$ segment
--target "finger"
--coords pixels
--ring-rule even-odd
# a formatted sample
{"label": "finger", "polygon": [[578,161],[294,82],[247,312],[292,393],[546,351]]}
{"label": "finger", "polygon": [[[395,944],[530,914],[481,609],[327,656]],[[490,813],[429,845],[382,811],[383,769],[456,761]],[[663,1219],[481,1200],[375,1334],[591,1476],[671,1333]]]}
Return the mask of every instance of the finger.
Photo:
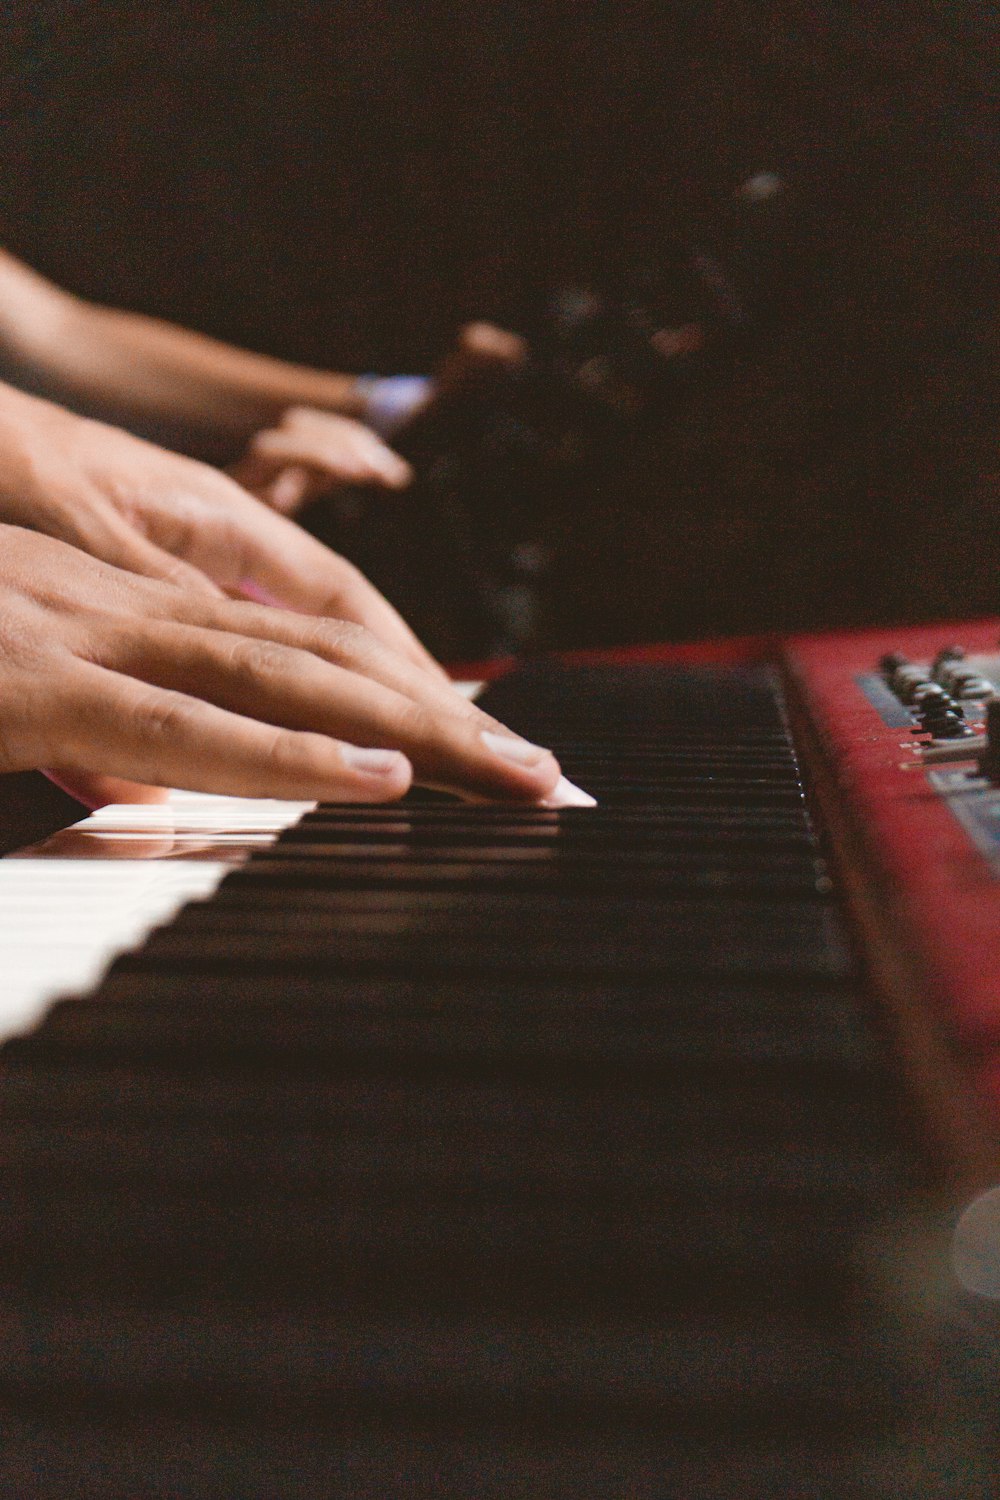
{"label": "finger", "polygon": [[344,619],[366,626],[375,636],[431,674],[447,682],[447,675],[392,606],[368,581],[361,572],[294,523],[256,503],[254,513],[240,532],[239,580],[248,579],[287,608],[309,614]]}
{"label": "finger", "polygon": [[273,606],[265,610],[248,601],[228,603],[222,610],[214,607],[192,609],[192,601],[185,601],[185,622],[198,623],[267,642],[274,642],[312,653],[327,662],[368,677],[422,705],[430,713],[453,715],[473,723],[481,730],[496,730],[509,733],[503,724],[481,710],[442,673],[429,674],[421,665],[392,649],[371,632],[352,622],[305,617],[274,609],[272,600],[260,601]]}
{"label": "finger", "polygon": [[491,323],[479,321],[464,325],[459,334],[458,347],[469,359],[487,364],[506,365],[512,366],[523,363],[528,358],[528,345],[521,336]]}
{"label": "finger", "polygon": [[309,471],[300,465],[292,465],[282,469],[261,493],[261,498],[280,514],[291,515],[300,509],[310,493],[311,483]]}
{"label": "finger", "polygon": [[368,429],[360,427],[357,433],[350,433],[346,439],[335,430],[331,434],[303,422],[294,426],[271,429],[257,434],[250,447],[255,459],[268,461],[275,466],[294,464],[306,465],[339,480],[357,483],[377,483],[393,488],[403,488],[413,479],[413,471],[408,464]]}
{"label": "finger", "polygon": [[190,599],[173,599],[169,612],[157,611],[160,618],[280,644],[318,656],[321,660],[368,677],[422,705],[428,712],[453,715],[473,723],[481,729],[504,731],[505,727],[460,693],[444,673],[429,674],[420,664],[398,653],[365,628],[344,620],[327,620],[294,614],[273,607],[273,601],[264,599],[267,609],[249,601],[230,601],[220,606]]}
{"label": "finger", "polygon": [[330,476],[317,476],[301,465],[289,465],[275,470],[274,463],[248,453],[239,461],[228,468],[228,474],[248,492],[281,514],[294,515],[309,499],[331,487]]}
{"label": "finger", "polygon": [[411,467],[368,423],[309,407],[292,407],[285,412],[280,423],[273,430],[316,445],[313,450],[318,458],[327,455],[333,461],[338,453],[352,451],[384,469],[388,477],[406,482],[413,477]]}
{"label": "finger", "polygon": [[465,325],[461,330],[454,346],[440,363],[437,373],[438,388],[442,395],[452,395],[468,387],[506,370],[512,370],[524,365],[528,357],[528,346],[521,337],[491,324],[478,322]]}
{"label": "finger", "polygon": [[[169,691],[93,664],[76,661],[59,699],[62,712],[45,720],[42,737],[53,735],[61,763],[71,765],[73,776],[86,772],[137,779],[150,784],[221,794],[303,800],[382,801],[399,799],[410,785],[411,769],[404,755],[343,744],[321,733],[299,732],[264,723],[176,691]],[[52,759],[51,743],[43,748],[38,760]]]}
{"label": "finger", "polygon": [[[230,581],[230,590],[261,601],[283,612],[289,611],[361,624],[424,672],[447,684],[451,680],[389,603],[354,566],[316,540],[295,523],[273,513],[258,500],[233,486],[229,499],[235,522],[228,536],[225,556],[213,554],[213,573]],[[143,603],[156,618],[175,618],[227,628],[226,617],[183,608],[174,590],[148,595]],[[269,633],[265,622],[261,633]]]}
{"label": "finger", "polygon": [[[481,729],[504,730],[504,726],[487,714],[456,689],[447,676],[428,673],[418,664],[389,648],[370,632],[352,622],[305,617],[275,608],[272,600],[264,598],[265,609],[250,601],[230,601],[220,608],[194,608],[192,600],[183,600],[184,608],[179,614],[175,598],[169,612],[160,611],[158,617],[281,645],[318,656],[321,660],[367,677],[419,703],[430,712],[453,715],[477,724]],[[131,654],[119,655],[115,660],[132,664],[136,659]]]}
{"label": "finger", "polygon": [[44,774],[64,791],[92,810],[110,804],[157,804],[166,801],[167,792],[163,787],[151,786],[122,779],[76,771],[46,768]]}
{"label": "finger", "polygon": [[336,483],[331,475],[318,473],[296,464],[280,468],[276,471],[270,460],[249,459],[246,463],[232,466],[228,472],[250,493],[281,515],[295,516],[308,501],[330,491]]}
{"label": "finger", "polygon": [[[404,751],[421,784],[478,798],[536,801],[550,795],[559,779],[559,765],[549,752],[502,731],[457,695],[440,694],[442,707],[416,700],[370,677],[296,647],[227,632],[158,621],[139,628],[130,640],[118,642],[113,654],[101,655],[104,665],[138,676],[159,688],[204,699],[235,714],[251,714],[289,730],[311,730],[358,745]],[[462,711],[452,711],[448,698],[456,697]]]}
{"label": "finger", "polygon": [[79,544],[92,555],[118,568],[201,593],[221,597],[223,591],[201,570],[178,558],[151,542],[125,520],[111,510],[89,515],[86,530],[81,533]]}

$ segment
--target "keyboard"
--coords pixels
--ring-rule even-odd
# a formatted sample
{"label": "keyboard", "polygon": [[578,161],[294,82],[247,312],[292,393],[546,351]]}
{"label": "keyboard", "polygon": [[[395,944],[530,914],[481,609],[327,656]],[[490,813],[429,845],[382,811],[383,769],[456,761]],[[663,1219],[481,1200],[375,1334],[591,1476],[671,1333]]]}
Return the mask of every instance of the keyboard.
{"label": "keyboard", "polygon": [[[182,798],[147,825],[111,809],[68,835],[67,904],[138,899],[140,871],[165,869],[157,927],[133,946],[132,912],[120,911],[122,951],[90,993],[16,1013],[0,1076],[0,1132],[7,1168],[0,1390],[2,1490],[20,1497],[328,1496],[830,1497],[988,1494],[988,1445],[969,1439],[986,1410],[955,1318],[942,1316],[951,1211],[929,1112],[891,1045],[847,908],[847,881],[803,781],[800,680],[766,663],[678,660],[535,666],[496,682],[482,702],[516,730],[555,749],[568,776],[598,797],[597,810],[474,807],[419,791],[395,806],[233,807],[225,840],[204,827],[205,804]],[[143,860],[80,860],[80,840],[143,846]],[[57,871],[52,843],[2,870]],[[54,941],[50,992],[62,982]]]}

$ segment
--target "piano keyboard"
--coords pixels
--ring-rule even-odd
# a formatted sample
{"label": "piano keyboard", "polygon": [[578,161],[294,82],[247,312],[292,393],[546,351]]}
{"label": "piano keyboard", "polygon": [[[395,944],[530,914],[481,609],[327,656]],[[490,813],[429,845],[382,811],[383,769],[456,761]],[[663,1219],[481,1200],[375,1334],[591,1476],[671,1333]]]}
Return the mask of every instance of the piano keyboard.
{"label": "piano keyboard", "polygon": [[[933,1275],[917,1186],[921,1171],[807,810],[776,679],[755,669],[545,668],[496,684],[483,703],[521,733],[555,748],[569,776],[599,797],[597,810],[471,807],[425,793],[394,807],[233,808],[235,849],[279,831],[235,866],[211,835],[208,863],[183,858],[205,835],[197,799],[160,814],[173,861],[122,861],[103,888],[80,860],[66,877],[96,905],[152,868],[170,871],[155,901],[174,918],[114,962],[96,993],[57,1004],[4,1051],[0,1119],[8,1192],[0,1214],[5,1313],[0,1313],[0,1491],[28,1500],[188,1497],[410,1497],[743,1500],[798,1494],[821,1500],[931,1495],[954,1434],[914,1388],[924,1355],[921,1304]],[[113,810],[71,837],[156,842]],[[69,974],[54,951],[48,991]],[[49,867],[39,859],[7,862],[24,873]]]}

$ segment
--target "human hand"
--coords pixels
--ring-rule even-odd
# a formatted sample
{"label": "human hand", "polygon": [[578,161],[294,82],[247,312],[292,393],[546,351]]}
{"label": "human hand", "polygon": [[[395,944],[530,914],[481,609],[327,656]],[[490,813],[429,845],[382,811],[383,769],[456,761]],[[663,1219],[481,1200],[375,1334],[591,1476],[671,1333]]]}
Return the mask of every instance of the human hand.
{"label": "human hand", "polygon": [[460,330],[454,345],[441,360],[433,377],[417,376],[365,377],[357,383],[363,419],[384,438],[392,438],[435,406],[486,388],[504,375],[524,365],[528,357],[528,346],[519,336],[487,323],[469,323]]}
{"label": "human hand", "polygon": [[117,567],[184,586],[204,595],[236,594],[283,607],[361,624],[392,649],[441,679],[445,676],[394,609],[355,567],[249,494],[227,476],[206,465],[159,448],[112,427],[79,417],[49,403],[0,387],[0,520],[45,532]]}
{"label": "human hand", "polygon": [[229,471],[245,488],[283,514],[293,515],[307,502],[341,484],[370,485],[399,490],[411,482],[414,474],[408,463],[383,442],[440,401],[446,401],[489,384],[497,376],[525,363],[528,348],[520,337],[487,323],[465,324],[432,378],[410,377],[358,380],[358,389],[367,391],[364,422],[304,406],[289,408],[276,426],[259,432]]}
{"label": "human hand", "polygon": [[290,406],[274,426],[258,431],[241,457],[229,467],[229,474],[248,490],[280,513],[292,516],[308,502],[344,483],[401,490],[413,480],[412,467],[384,442],[436,404],[484,387],[499,375],[525,363],[528,348],[520,337],[484,322],[465,325],[433,377],[360,377],[355,383],[355,397],[363,422],[307,405]]}
{"label": "human hand", "polygon": [[240,459],[228,471],[244,488],[286,516],[294,513],[308,501],[340,485],[376,486],[396,490],[406,487],[414,476],[409,464],[384,443],[369,426],[352,418],[303,407],[289,408],[276,425],[257,433]]}
{"label": "human hand", "polygon": [[474,322],[462,326],[453,346],[439,363],[435,378],[435,398],[450,397],[489,383],[496,378],[519,368],[527,362],[529,350],[526,341],[518,335],[486,322]]}
{"label": "human hand", "polygon": [[585,805],[587,799],[563,780],[552,754],[518,737],[355,623],[315,619],[198,592],[116,569],[48,537],[0,523],[0,773],[51,766],[60,783],[92,803],[108,799],[106,776],[216,793],[309,800],[384,801],[401,797],[413,780],[475,800],[509,800],[553,806]]}

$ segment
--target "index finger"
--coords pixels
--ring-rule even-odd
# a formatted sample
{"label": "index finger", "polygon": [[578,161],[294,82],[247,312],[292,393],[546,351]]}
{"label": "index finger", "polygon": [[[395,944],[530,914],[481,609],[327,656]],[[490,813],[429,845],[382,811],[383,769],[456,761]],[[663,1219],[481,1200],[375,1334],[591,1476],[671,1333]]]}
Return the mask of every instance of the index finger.
{"label": "index finger", "polygon": [[277,727],[176,690],[165,689],[92,663],[75,660],[73,673],[58,698],[60,714],[48,716],[37,731],[42,739],[51,735],[54,744],[41,747],[40,761],[54,757],[72,770],[57,773],[71,777],[81,772],[140,779],[145,783],[220,794],[297,800],[386,801],[400,798],[410,786],[412,770],[405,756],[394,749],[360,748],[322,733]]}
{"label": "index finger", "polygon": [[392,488],[402,488],[413,479],[411,466],[367,428],[341,435],[325,432],[319,424],[312,426],[304,423],[290,428],[276,428],[257,434],[251,445],[251,455],[276,467],[291,464],[303,465],[339,480],[358,483],[377,482]]}
{"label": "index finger", "polygon": [[447,675],[395,609],[356,567],[305,532],[302,528],[247,496],[255,510],[239,531],[239,566],[240,588],[263,602],[313,615],[345,619],[364,626],[382,642],[440,680],[448,681]]}

